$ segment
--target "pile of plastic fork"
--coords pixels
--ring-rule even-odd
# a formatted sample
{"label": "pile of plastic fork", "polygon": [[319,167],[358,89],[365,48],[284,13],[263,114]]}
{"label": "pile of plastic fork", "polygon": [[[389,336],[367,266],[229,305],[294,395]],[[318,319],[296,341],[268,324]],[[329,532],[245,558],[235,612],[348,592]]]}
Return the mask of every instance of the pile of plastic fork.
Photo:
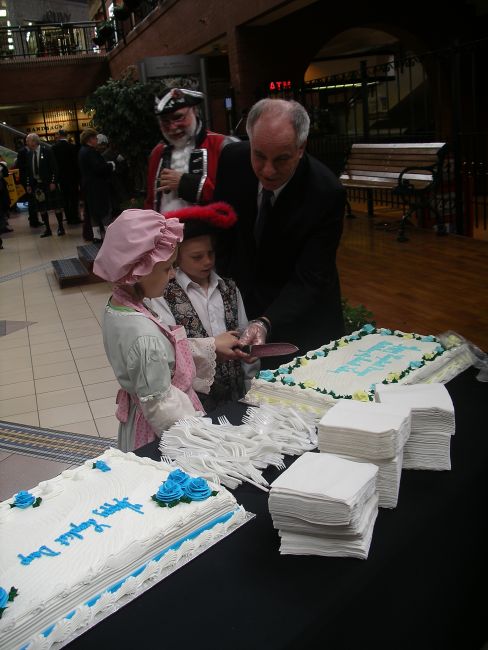
{"label": "pile of plastic fork", "polygon": [[244,481],[252,484],[261,489],[267,490],[268,484],[261,473],[267,466],[273,466],[279,469],[285,469],[284,455],[299,455],[316,447],[316,426],[318,418],[310,414],[298,413],[293,409],[266,405],[257,408],[253,407],[248,408],[241,425],[232,425],[224,415],[218,418],[219,424],[213,424],[209,418],[194,417],[180,420],[161,436],[160,448],[164,461],[193,475],[201,476],[214,482],[219,481],[232,490]]}

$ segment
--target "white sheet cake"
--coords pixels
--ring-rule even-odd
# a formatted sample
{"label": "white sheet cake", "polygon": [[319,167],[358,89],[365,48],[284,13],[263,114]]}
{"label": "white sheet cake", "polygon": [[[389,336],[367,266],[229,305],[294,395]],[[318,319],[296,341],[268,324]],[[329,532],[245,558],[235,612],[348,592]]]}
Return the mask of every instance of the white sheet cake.
{"label": "white sheet cake", "polygon": [[[104,616],[113,612],[119,605],[137,595],[166,575],[180,562],[189,559],[245,521],[245,512],[224,487],[197,481],[177,470],[181,484],[167,478],[172,469],[163,463],[110,449],[100,457],[77,468],[64,471],[61,475],[0,504],[0,535],[1,543],[0,566],[0,644],[3,650],[15,648],[49,648],[54,642],[63,644]],[[12,600],[6,602],[6,594],[16,595]]]}
{"label": "white sheet cake", "polygon": [[472,356],[467,345],[454,341],[452,347],[447,348],[433,335],[421,335],[365,325],[361,330],[309,352],[304,356],[296,358],[290,363],[279,366],[276,370],[263,370],[252,382],[251,387],[245,398],[247,402],[256,404],[267,403],[280,403],[314,411],[323,414],[339,399],[355,399],[363,401],[374,401],[375,385],[379,383],[403,383],[408,384],[438,382],[445,383],[464,370],[472,364]]}

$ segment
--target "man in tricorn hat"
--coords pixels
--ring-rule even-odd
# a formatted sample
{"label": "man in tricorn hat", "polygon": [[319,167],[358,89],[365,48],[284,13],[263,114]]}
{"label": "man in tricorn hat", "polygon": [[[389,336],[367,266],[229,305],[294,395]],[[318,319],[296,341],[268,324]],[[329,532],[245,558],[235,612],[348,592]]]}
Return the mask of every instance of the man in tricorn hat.
{"label": "man in tricorn hat", "polygon": [[197,111],[197,107],[204,99],[203,93],[188,89],[173,88],[165,90],[161,96],[156,99],[156,113],[158,117],[163,139],[152,151],[149,159],[147,189],[145,208],[162,213],[196,204],[204,204],[212,202],[218,158],[223,147],[235,138],[211,132],[206,129]]}

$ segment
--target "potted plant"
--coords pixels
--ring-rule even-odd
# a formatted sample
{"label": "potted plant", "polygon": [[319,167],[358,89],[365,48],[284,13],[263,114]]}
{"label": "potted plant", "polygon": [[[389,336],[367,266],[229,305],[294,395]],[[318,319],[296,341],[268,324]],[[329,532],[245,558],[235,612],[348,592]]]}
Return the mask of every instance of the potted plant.
{"label": "potted plant", "polygon": [[128,8],[125,3],[121,5],[115,5],[113,9],[113,14],[114,18],[118,21],[123,21],[129,18],[131,12]]}

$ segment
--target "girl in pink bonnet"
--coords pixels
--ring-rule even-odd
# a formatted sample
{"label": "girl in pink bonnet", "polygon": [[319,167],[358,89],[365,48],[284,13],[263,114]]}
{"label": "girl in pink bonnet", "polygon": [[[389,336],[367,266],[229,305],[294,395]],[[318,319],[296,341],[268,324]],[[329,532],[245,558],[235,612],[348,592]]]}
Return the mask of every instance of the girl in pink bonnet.
{"label": "girl in pink bonnet", "polygon": [[118,393],[116,416],[119,421],[119,449],[129,451],[142,446],[156,439],[178,419],[203,413],[203,408],[195,392],[208,393],[214,379],[216,359],[238,359],[242,353],[234,349],[238,342],[237,332],[226,332],[215,337],[187,339],[183,326],[167,327],[143,300],[159,297],[174,274],[173,265],[176,258],[178,244],[183,238],[183,225],[175,218],[167,218],[153,210],[125,210],[108,228],[103,244],[95,260],[93,270],[97,276],[113,284],[113,291],[105,309],[102,328],[105,351],[121,388]]}

